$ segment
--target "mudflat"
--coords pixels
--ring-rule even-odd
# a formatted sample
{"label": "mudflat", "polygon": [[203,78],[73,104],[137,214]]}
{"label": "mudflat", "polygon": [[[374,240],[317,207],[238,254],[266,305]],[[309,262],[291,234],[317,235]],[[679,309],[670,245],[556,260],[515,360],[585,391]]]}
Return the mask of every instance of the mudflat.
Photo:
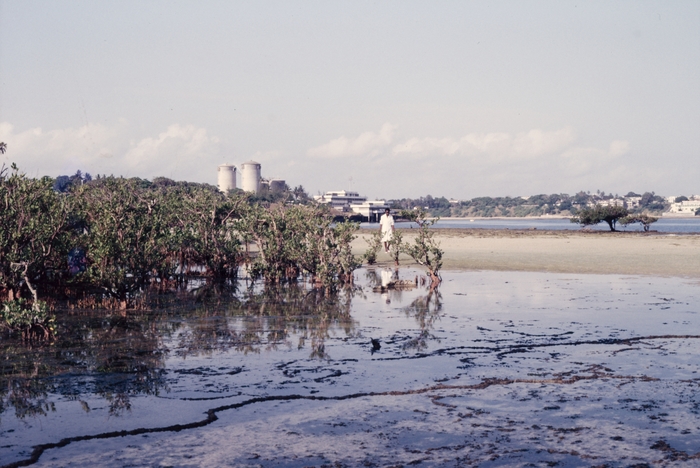
{"label": "mudflat", "polygon": [[[565,273],[618,274],[688,277],[700,278],[700,235],[632,232],[575,231],[500,230],[478,229],[435,229],[436,238],[444,251],[444,269],[468,270],[533,271]],[[365,239],[371,235],[372,230],[362,230],[353,244],[354,253],[361,255],[368,248]],[[400,229],[405,242],[414,242],[416,229]],[[382,250],[377,257],[380,264],[389,263],[390,257]],[[412,265],[413,260],[402,255],[401,264]]]}

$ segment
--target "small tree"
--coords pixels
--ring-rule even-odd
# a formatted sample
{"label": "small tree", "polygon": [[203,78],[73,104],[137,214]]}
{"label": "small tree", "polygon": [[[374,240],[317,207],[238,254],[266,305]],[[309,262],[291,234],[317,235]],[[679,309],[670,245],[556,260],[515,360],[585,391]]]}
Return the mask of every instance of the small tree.
{"label": "small tree", "polygon": [[596,204],[595,206],[583,208],[578,211],[577,215],[569,220],[582,226],[594,225],[604,221],[609,225],[611,231],[616,231],[615,227],[618,220],[628,215],[629,213],[625,207],[618,205],[613,205],[603,206]]}
{"label": "small tree", "polygon": [[382,245],[381,239],[382,235],[381,231],[375,230],[369,238],[364,240],[368,243],[368,248],[363,256],[369,265],[375,264],[377,259],[377,254]]}
{"label": "small tree", "polygon": [[650,216],[643,214],[639,215],[629,215],[624,217],[619,220],[619,223],[625,226],[630,224],[639,223],[642,225],[645,232],[649,231],[650,225],[658,220],[658,218]]}
{"label": "small tree", "polygon": [[405,245],[403,251],[410,256],[419,264],[427,268],[427,273],[430,277],[432,286],[437,286],[441,280],[439,272],[442,266],[442,257],[444,253],[439,244],[434,238],[434,232],[429,228],[437,222],[439,218],[428,220],[426,211],[417,211],[405,210],[401,212],[401,216],[418,224],[418,234],[413,245]]}
{"label": "small tree", "polygon": [[401,232],[394,230],[392,238],[389,242],[389,253],[394,262],[396,266],[399,266],[399,258],[400,254],[403,250],[403,243],[402,236]]}

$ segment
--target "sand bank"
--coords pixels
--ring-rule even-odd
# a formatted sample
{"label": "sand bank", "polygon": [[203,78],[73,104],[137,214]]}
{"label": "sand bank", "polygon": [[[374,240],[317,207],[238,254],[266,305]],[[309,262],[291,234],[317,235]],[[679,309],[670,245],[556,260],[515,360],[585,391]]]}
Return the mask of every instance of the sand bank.
{"label": "sand bank", "polygon": [[[469,270],[537,271],[566,273],[622,274],[689,277],[700,278],[700,235],[557,231],[539,231],[464,229],[436,229],[437,238],[444,252],[444,269]],[[353,245],[356,254],[363,254],[367,245],[364,239],[371,232],[362,230]],[[404,241],[413,242],[414,230],[404,229]],[[390,261],[389,256],[382,251],[377,259],[382,263]],[[414,263],[410,258],[402,256],[402,264],[407,265]]]}

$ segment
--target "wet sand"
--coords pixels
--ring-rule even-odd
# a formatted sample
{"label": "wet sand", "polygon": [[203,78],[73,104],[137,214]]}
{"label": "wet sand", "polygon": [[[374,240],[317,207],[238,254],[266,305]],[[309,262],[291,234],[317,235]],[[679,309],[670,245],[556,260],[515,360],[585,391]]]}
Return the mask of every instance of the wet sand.
{"label": "wet sand", "polygon": [[[566,231],[541,231],[466,229],[436,229],[437,237],[444,252],[444,268],[458,270],[481,270],[603,274],[620,274],[685,277],[700,278],[700,235],[684,234],[628,233]],[[363,230],[352,246],[356,254],[363,254],[367,247],[364,238],[369,237],[371,231]],[[413,229],[401,230],[405,241],[412,242],[415,234]],[[382,251],[378,257],[380,264],[390,262],[389,256]],[[410,258],[402,256],[402,264],[408,265],[414,263]]]}

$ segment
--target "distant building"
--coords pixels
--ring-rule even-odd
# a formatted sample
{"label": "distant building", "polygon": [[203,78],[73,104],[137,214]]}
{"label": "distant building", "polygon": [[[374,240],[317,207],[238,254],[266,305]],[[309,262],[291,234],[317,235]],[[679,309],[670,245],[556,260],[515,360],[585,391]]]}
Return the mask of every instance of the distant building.
{"label": "distant building", "polygon": [[671,207],[668,213],[673,214],[685,215],[689,215],[694,216],[696,211],[700,208],[700,200],[698,200],[696,196],[692,196],[690,200],[684,201],[671,203]]}
{"label": "distant building", "polygon": [[611,198],[613,199],[601,200],[596,203],[602,206],[624,206],[624,201],[623,199],[615,198]]}
{"label": "distant building", "polygon": [[630,197],[625,197],[624,200],[627,206],[627,208],[634,209],[639,208],[642,196],[632,196]]}
{"label": "distant building", "polygon": [[261,164],[254,161],[248,161],[241,164],[241,187],[244,191],[256,193],[259,193],[261,188]]}
{"label": "distant building", "polygon": [[331,191],[327,192],[323,195],[315,195],[313,198],[319,203],[328,204],[335,209],[342,212],[347,212],[351,211],[350,204],[361,204],[365,202],[367,198],[359,195],[357,192],[347,191],[342,190],[340,191]]}
{"label": "distant building", "polygon": [[229,164],[223,164],[218,167],[218,186],[219,190],[225,193],[231,190],[236,189],[236,166]]}
{"label": "distant building", "polygon": [[277,178],[273,178],[269,180],[269,190],[274,193],[279,193],[284,191],[287,189],[286,180]]}
{"label": "distant building", "polygon": [[361,203],[350,204],[352,212],[360,214],[370,222],[377,222],[386,209],[391,207],[383,200],[375,200],[373,201],[365,201]]}

